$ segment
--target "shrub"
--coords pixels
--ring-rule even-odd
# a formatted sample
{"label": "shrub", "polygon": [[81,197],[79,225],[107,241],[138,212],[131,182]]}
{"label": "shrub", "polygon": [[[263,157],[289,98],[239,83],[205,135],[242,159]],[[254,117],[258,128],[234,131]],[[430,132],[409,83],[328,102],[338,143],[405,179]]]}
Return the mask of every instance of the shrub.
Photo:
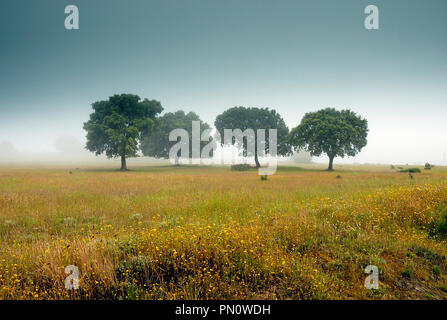
{"label": "shrub", "polygon": [[442,214],[441,213],[441,218],[436,227],[436,233],[441,235],[446,236],[447,234],[447,210],[446,208]]}
{"label": "shrub", "polygon": [[425,163],[424,169],[427,170],[431,170],[434,166],[427,162],[428,163]]}
{"label": "shrub", "polygon": [[119,282],[128,280],[127,281],[131,280],[136,281],[139,285],[149,283],[151,275],[150,273],[151,265],[151,258],[144,256],[134,256],[127,260],[119,263],[116,269],[116,276]]}
{"label": "shrub", "polygon": [[248,164],[235,164],[237,165],[232,165],[231,168],[232,171],[247,171],[251,169],[251,166]]}
{"label": "shrub", "polygon": [[403,273],[401,273],[403,277],[410,278],[412,277],[412,271],[408,268],[407,268],[403,271],[401,272]]}
{"label": "shrub", "polygon": [[436,276],[440,276],[441,272],[440,268],[439,267],[435,265],[435,267],[434,265],[432,269],[433,271],[433,272]]}
{"label": "shrub", "polygon": [[422,171],[418,168],[411,168],[407,169],[403,169],[398,172],[401,172],[415,173],[419,173]]}
{"label": "shrub", "polygon": [[266,175],[261,175],[261,181],[266,181],[268,176]]}
{"label": "shrub", "polygon": [[431,249],[424,247],[423,247],[418,246],[413,249],[416,251],[416,255],[420,257],[424,258],[432,262],[437,260],[437,256]]}
{"label": "shrub", "polygon": [[435,237],[439,236],[443,238],[447,236],[447,208],[442,210],[440,216],[440,217],[429,224],[428,229],[429,235],[433,237]]}

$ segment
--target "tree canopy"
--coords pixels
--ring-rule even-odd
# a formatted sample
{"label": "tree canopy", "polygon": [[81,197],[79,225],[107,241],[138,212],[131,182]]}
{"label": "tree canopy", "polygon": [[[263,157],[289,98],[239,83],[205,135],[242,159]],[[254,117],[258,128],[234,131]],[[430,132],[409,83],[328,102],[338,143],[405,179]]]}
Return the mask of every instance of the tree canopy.
{"label": "tree canopy", "polygon": [[343,110],[339,111],[333,108],[327,108],[314,112],[306,113],[298,126],[291,130],[288,140],[293,147],[299,150],[302,149],[311,153],[312,156],[319,156],[324,153],[328,155],[329,159],[328,171],[333,169],[333,160],[335,157],[354,156],[367,144],[368,124],[366,119],[363,119],[350,110]]}
{"label": "tree canopy", "polygon": [[112,95],[108,100],[97,101],[92,104],[93,112],[90,116],[90,120],[84,123],[84,128],[87,132],[87,140],[86,149],[93,152],[97,155],[104,153],[108,158],[121,157],[121,171],[127,170],[126,162],[126,158],[138,156],[139,144],[143,136],[147,135],[152,128],[157,114],[161,113],[163,109],[159,101],[144,99],[142,101],[138,95],[128,94]]}
{"label": "tree canopy", "polygon": [[[277,129],[277,155],[290,155],[291,149],[286,140],[289,131],[282,118],[274,109],[238,106],[228,109],[216,117],[215,124],[216,129],[223,135],[224,133],[224,129],[239,129],[243,131],[250,129],[254,130],[254,145],[255,147],[254,154],[247,149],[247,138],[244,138],[245,143],[236,146],[243,152],[244,156],[254,156],[256,167],[260,167],[258,156],[262,153],[262,150],[258,150],[258,142],[257,129],[265,129],[265,142],[263,145],[266,153],[270,151],[269,134],[269,129]],[[236,143],[234,138],[231,142],[221,139],[221,144],[223,145]]]}
{"label": "tree canopy", "polygon": [[[171,111],[156,119],[154,129],[142,139],[141,148],[144,155],[159,158],[169,158],[169,152],[171,148],[176,142],[174,141],[169,141],[169,135],[172,130],[177,129],[183,129],[187,131],[189,135],[189,158],[192,158],[192,121],[200,121],[200,135],[205,130],[210,129],[209,125],[201,120],[199,116],[193,112],[185,113],[184,111],[180,110],[173,113]],[[200,149],[208,142],[200,141]],[[178,158],[176,158],[176,164],[178,164]]]}

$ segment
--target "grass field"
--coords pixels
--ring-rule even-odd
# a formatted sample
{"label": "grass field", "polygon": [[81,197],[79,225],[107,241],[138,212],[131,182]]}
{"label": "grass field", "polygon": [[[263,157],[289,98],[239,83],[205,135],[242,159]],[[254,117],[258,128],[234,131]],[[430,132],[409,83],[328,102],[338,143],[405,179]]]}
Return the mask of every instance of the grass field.
{"label": "grass field", "polygon": [[[132,171],[123,173],[107,168],[0,168],[0,299],[443,299],[447,298],[446,236],[442,231],[442,214],[447,203],[447,170],[440,167],[413,174],[414,178],[386,167],[362,166],[339,167],[333,172],[322,171],[318,166],[283,167],[266,181],[261,181],[256,171],[236,172],[223,167],[137,167]],[[65,269],[68,264],[78,266],[80,275],[79,290],[67,290],[64,285]],[[365,290],[365,267],[372,264],[380,269],[379,290]]]}

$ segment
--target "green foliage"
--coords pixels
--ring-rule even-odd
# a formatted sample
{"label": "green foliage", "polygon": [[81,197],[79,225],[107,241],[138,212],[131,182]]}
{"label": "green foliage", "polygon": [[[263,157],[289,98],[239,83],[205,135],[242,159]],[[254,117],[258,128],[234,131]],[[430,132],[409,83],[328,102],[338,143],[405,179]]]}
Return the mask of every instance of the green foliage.
{"label": "green foliage", "polygon": [[123,261],[118,264],[115,271],[117,280],[121,282],[128,281],[135,282],[140,285],[149,283],[152,275],[150,274],[151,268],[151,258],[144,256],[134,256],[125,261]]}
{"label": "green foliage", "polygon": [[234,164],[236,165],[231,165],[231,170],[234,171],[247,171],[251,169],[252,167],[248,164]]}
{"label": "green foliage", "polygon": [[268,176],[266,175],[261,175],[261,181],[267,181],[268,180]]}
{"label": "green foliage", "polygon": [[422,171],[418,168],[409,168],[407,169],[402,169],[398,172],[406,173],[404,172],[413,173],[419,173]]}
{"label": "green foliage", "polygon": [[436,233],[440,235],[445,236],[447,235],[447,209],[442,212],[440,220],[436,226]]}
{"label": "green foliage", "polygon": [[432,269],[433,273],[437,276],[440,276],[441,274],[441,270],[438,266],[434,265]]}
{"label": "green foliage", "polygon": [[435,165],[431,165],[431,164],[427,162],[428,163],[425,163],[424,169],[427,170],[431,170],[434,166]]}
{"label": "green foliage", "polygon": [[139,149],[138,145],[144,135],[151,131],[156,115],[160,113],[163,109],[159,101],[145,99],[141,101],[139,96],[130,94],[113,95],[107,100],[94,102],[92,105],[94,112],[90,115],[90,119],[84,124],[84,128],[87,132],[87,141],[86,148],[98,155],[104,153],[109,158],[121,156],[122,162],[122,169],[125,169],[125,159],[128,157],[136,157]]}
{"label": "green foliage", "polygon": [[[169,158],[169,152],[171,148],[178,141],[169,141],[169,135],[172,130],[177,129],[183,129],[187,131],[189,135],[189,157],[192,157],[192,121],[200,121],[201,134],[206,130],[210,129],[210,126],[206,123],[202,121],[198,115],[192,112],[185,114],[185,112],[181,110],[171,113],[167,113],[157,119],[153,130],[147,135],[143,139],[141,146],[142,151],[145,156],[150,156],[158,158]],[[209,143],[208,141],[201,141],[200,151],[203,147],[203,146]]]}
{"label": "green foliage", "polygon": [[[433,222],[429,225],[427,230],[430,236],[435,237],[439,237],[443,239],[447,236],[447,209],[442,209],[439,215],[440,216],[435,217]],[[439,259],[444,260],[445,258],[446,257],[442,257]]]}
{"label": "green foliage", "polygon": [[403,277],[410,278],[412,277],[412,272],[407,266],[407,268],[403,270],[401,274],[402,274]]}
{"label": "green foliage", "polygon": [[380,299],[382,298],[384,294],[384,290],[381,288],[377,289],[374,289],[368,290],[368,296],[375,299]]}
{"label": "green foliage", "polygon": [[269,129],[277,129],[277,154],[284,156],[291,154],[291,149],[286,140],[288,135],[289,131],[282,118],[275,110],[266,108],[257,108],[255,107],[249,108],[241,106],[231,108],[216,117],[215,126],[219,133],[222,135],[221,140],[222,145],[228,145],[233,144],[236,142],[234,138],[229,142],[224,142],[224,129],[239,129],[243,132],[248,129],[252,129],[254,131],[255,141],[249,141],[255,144],[255,153],[251,154],[247,147],[248,141],[245,137],[243,145],[236,145],[242,152],[243,156],[254,156],[256,165],[258,168],[260,165],[258,160],[258,156],[263,150],[257,150],[258,145],[257,140],[257,129],[265,129],[265,142],[262,146],[267,154],[270,150],[269,137]]}
{"label": "green foliage", "polygon": [[332,170],[332,162],[335,157],[354,156],[367,144],[367,137],[368,129],[367,120],[362,118],[349,110],[343,110],[339,111],[333,108],[327,108],[314,112],[306,113],[302,119],[300,125],[291,130],[288,141],[295,149],[308,151],[313,156],[319,156],[326,153],[330,159],[329,169]]}
{"label": "green foliage", "polygon": [[417,256],[422,257],[432,262],[437,261],[438,258],[435,252],[434,253],[431,249],[424,247],[423,247],[418,246],[414,248]]}

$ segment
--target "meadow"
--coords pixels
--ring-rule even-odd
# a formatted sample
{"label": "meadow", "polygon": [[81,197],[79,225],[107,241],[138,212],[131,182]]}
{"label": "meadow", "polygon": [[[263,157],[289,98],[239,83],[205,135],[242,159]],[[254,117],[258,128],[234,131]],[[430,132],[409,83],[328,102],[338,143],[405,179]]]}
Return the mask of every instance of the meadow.
{"label": "meadow", "polygon": [[[24,167],[0,167],[0,299],[447,299],[447,245],[445,232],[447,196],[447,169],[439,167],[413,174],[414,178],[385,166],[338,166],[334,172],[328,172],[315,165],[280,167],[276,174],[262,181],[255,170],[240,172],[232,171],[227,167],[198,167],[140,166],[128,172],[118,172],[114,168]],[[367,290],[364,286],[366,275],[363,270],[368,264],[379,267],[379,290]],[[64,285],[65,269],[69,264],[79,267],[79,290],[67,290]]]}

